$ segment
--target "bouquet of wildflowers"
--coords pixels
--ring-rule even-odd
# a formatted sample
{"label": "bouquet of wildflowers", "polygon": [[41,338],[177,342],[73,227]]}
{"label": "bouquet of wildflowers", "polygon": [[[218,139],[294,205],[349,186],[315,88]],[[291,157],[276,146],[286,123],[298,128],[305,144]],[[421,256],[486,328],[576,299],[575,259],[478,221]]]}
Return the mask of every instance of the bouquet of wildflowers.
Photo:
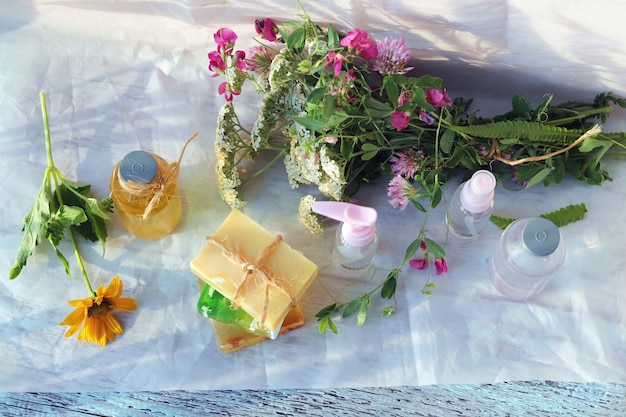
{"label": "bouquet of wildflowers", "polygon": [[[389,175],[387,194],[391,205],[402,211],[410,204],[425,214],[423,224],[399,265],[375,289],[350,302],[333,304],[319,312],[320,329],[336,330],[329,314],[344,309],[344,316],[359,311],[359,324],[363,321],[373,293],[380,291],[382,298],[394,298],[398,275],[406,264],[429,271],[423,292],[431,295],[434,284],[430,279],[431,263],[437,274],[447,271],[444,246],[426,237],[427,214],[442,201],[442,189],[450,176],[461,170],[471,172],[482,168],[491,170],[501,185],[518,189],[561,181],[567,173],[592,184],[600,184],[610,176],[601,168],[600,160],[610,150],[624,151],[625,133],[603,133],[598,123],[606,121],[613,104],[626,108],[626,101],[608,93],[598,94],[591,103],[570,102],[554,105],[550,94],[536,108],[524,97],[513,96],[511,111],[486,119],[471,111],[472,100],[452,99],[444,88],[442,79],[424,74],[413,74],[408,47],[402,38],[388,37],[375,42],[365,31],[355,28],[342,35],[331,25],[322,27],[312,21],[299,4],[302,19],[297,22],[286,22],[280,26],[270,18],[256,20],[257,44],[246,50],[236,49],[237,34],[227,28],[221,28],[213,35],[218,48],[209,53],[209,71],[224,78],[218,90],[226,99],[218,118],[215,146],[220,195],[231,207],[241,207],[244,203],[239,192],[245,181],[239,176],[238,165],[246,159],[253,159],[261,152],[273,151],[277,154],[270,163],[283,159],[291,187],[313,183],[324,197],[334,200],[348,200],[365,184],[382,174]],[[251,128],[242,125],[232,104],[246,81],[252,81],[261,97],[258,117]],[[321,219],[311,211],[314,196],[302,198],[299,210],[302,221],[313,234],[322,233]],[[425,254],[420,259],[410,259],[420,250]],[[391,314],[394,310],[388,307],[382,314]]]}

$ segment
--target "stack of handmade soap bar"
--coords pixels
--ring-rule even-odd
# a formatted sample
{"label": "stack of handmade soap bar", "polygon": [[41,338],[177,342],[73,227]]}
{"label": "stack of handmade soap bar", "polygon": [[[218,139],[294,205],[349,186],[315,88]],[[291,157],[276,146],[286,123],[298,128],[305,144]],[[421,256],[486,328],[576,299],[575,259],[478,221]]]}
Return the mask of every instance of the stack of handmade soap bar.
{"label": "stack of handmade soap bar", "polygon": [[317,266],[303,255],[286,244],[280,235],[274,235],[237,209],[233,209],[229,215],[190,264],[191,270],[204,283],[198,303],[198,311],[211,320],[216,338],[222,352],[229,353],[260,342],[269,338],[274,339],[281,333],[301,326],[304,322],[298,302],[317,275]]}

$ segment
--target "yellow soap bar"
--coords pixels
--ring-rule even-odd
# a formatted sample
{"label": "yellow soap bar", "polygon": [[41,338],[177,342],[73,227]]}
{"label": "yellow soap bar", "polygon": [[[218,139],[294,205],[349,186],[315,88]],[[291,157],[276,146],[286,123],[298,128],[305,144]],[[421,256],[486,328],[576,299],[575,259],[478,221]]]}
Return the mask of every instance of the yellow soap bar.
{"label": "yellow soap bar", "polygon": [[[208,242],[190,263],[191,269],[196,276],[217,290],[225,297],[232,301],[258,321],[261,328],[267,329],[270,334],[276,336],[286,315],[307,290],[317,275],[317,266],[303,255],[282,241],[259,262],[259,255],[275,242],[276,237],[238,209],[233,209]],[[251,269],[264,271],[261,275],[245,273]],[[238,255],[233,258],[232,253]],[[241,285],[238,293],[237,288]]]}
{"label": "yellow soap bar", "polygon": [[[240,327],[228,325],[215,320],[210,319],[214,332],[215,338],[222,353],[231,353],[262,342],[269,339],[265,336],[249,333]],[[304,324],[304,320],[302,312],[299,306],[294,307],[296,308],[291,309],[285,318],[283,324],[280,329],[280,334],[300,327]]]}

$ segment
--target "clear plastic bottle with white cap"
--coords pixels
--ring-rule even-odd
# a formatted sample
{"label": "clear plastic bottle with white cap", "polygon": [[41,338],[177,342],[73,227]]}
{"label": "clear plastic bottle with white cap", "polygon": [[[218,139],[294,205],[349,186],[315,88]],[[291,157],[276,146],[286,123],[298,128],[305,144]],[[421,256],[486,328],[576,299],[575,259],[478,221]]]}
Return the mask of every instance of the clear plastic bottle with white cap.
{"label": "clear plastic bottle with white cap", "polygon": [[494,206],[494,190],[496,183],[494,175],[490,172],[486,170],[480,170],[475,172],[469,180],[462,183],[454,192],[451,202],[448,207],[446,218],[449,230],[453,235],[461,239],[473,239],[483,232],[487,225]]}
{"label": "clear plastic bottle with white cap", "polygon": [[515,300],[528,300],[543,291],[548,282],[556,276],[564,264],[566,254],[565,243],[558,228],[553,222],[541,217],[519,219],[510,224],[502,234],[495,247],[489,262],[489,275],[492,283],[497,290],[506,297]]}
{"label": "clear plastic bottle with white cap", "polygon": [[371,265],[377,251],[378,243],[378,238],[376,229],[377,213],[375,209],[345,202],[323,201],[317,201],[313,203],[312,210],[316,213],[333,219],[342,222],[337,229],[336,242],[333,252],[333,262],[337,269],[347,276],[356,277],[364,275]]}

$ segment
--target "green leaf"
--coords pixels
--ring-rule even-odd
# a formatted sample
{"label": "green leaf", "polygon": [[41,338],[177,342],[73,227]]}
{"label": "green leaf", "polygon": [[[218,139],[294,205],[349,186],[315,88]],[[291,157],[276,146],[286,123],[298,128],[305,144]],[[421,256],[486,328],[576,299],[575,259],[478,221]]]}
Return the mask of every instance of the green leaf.
{"label": "green leaf", "polygon": [[339,37],[338,33],[334,30],[334,28],[331,23],[328,27],[327,31],[328,37],[328,45],[329,49],[334,49],[338,47],[339,47]]}
{"label": "green leaf", "polygon": [[325,125],[325,123],[319,120],[311,118],[305,117],[293,117],[293,121],[294,121],[302,125],[306,128],[312,131],[318,131],[324,129]]}
{"label": "green leaf", "polygon": [[417,210],[425,213],[427,211],[425,207],[416,199],[415,198],[411,198],[410,200],[411,202]]}
{"label": "green leaf", "polygon": [[423,75],[422,77],[416,78],[414,82],[416,86],[422,88],[426,88],[441,89],[443,82],[441,78],[435,77],[428,75]]}
{"label": "green leaf", "polygon": [[323,102],[322,114],[325,119],[329,119],[332,114],[333,114],[333,110],[335,109],[335,101],[333,96],[329,94],[324,97]]}
{"label": "green leaf", "polygon": [[[74,225],[78,225],[88,220],[84,210],[80,207],[75,206],[61,205],[55,215],[57,220],[62,227],[69,227]],[[104,215],[108,216],[105,212]]]}
{"label": "green leaf", "polygon": [[552,168],[543,168],[532,177],[525,186],[525,188],[530,188],[540,183],[552,172]]}
{"label": "green leaf", "polygon": [[340,146],[340,150],[342,157],[346,160],[351,160],[353,154],[354,148],[355,143],[354,140],[346,138],[341,138],[340,141],[341,141]]}
{"label": "green leaf", "polygon": [[311,103],[319,100],[325,97],[326,95],[327,88],[325,87],[321,87],[312,91],[307,97],[307,103]]}
{"label": "green leaf", "polygon": [[322,335],[326,330],[330,329],[334,334],[338,334],[338,331],[336,326],[330,317],[331,316],[325,316],[320,319],[319,326],[319,331]]}
{"label": "green leaf", "polygon": [[345,318],[349,317],[356,313],[360,308],[362,303],[360,299],[356,299],[352,301],[345,307],[345,308],[343,312],[342,317]]}
{"label": "green leaf", "polygon": [[421,244],[422,240],[423,239],[420,238],[416,239],[406,248],[403,260],[403,264],[409,261],[417,251]]}
{"label": "green leaf", "polygon": [[518,219],[516,218],[508,218],[495,215],[491,215],[490,217],[490,221],[495,225],[501,229],[503,230],[516,220]]}
{"label": "green leaf", "polygon": [[286,39],[287,47],[293,49],[298,53],[304,48],[306,39],[306,32],[303,27],[299,27],[288,35]]}
{"label": "green leaf", "polygon": [[578,148],[580,152],[587,153],[599,147],[604,147],[609,148],[613,145],[612,141],[608,138],[602,135],[596,135],[587,138],[582,142]]}
{"label": "green leaf", "polygon": [[[550,220],[558,227],[562,227],[566,225],[583,219],[587,211],[586,206],[582,203],[569,205],[549,213],[538,215],[541,217]],[[509,218],[493,215],[489,217],[491,222],[501,229],[505,229],[518,218]]]}
{"label": "green leaf", "polygon": [[367,312],[370,306],[369,298],[368,298],[361,301],[360,307],[357,318],[357,327],[361,327],[364,323],[366,319],[367,316]]}
{"label": "green leaf", "polygon": [[44,185],[39,191],[35,201],[23,220],[23,234],[14,263],[9,274],[9,279],[15,279],[26,264],[28,258],[32,253],[38,242],[46,238],[47,233],[46,229],[46,225],[50,217],[50,204],[52,200],[48,188]]}
{"label": "green leaf", "polygon": [[445,256],[445,251],[442,246],[441,246],[436,242],[431,239],[424,237],[424,241],[429,251],[432,253],[435,258],[444,258]]}
{"label": "green leaf", "polygon": [[522,120],[514,120],[510,121],[500,121],[495,123],[465,126],[455,126],[454,129],[467,135],[489,139],[494,138],[500,141],[507,139],[515,139],[526,138],[531,141],[537,141],[564,144],[573,142],[581,136],[584,132],[577,129],[567,129],[562,127],[530,122]]}
{"label": "green leaf", "polygon": [[399,88],[392,76],[391,78],[388,76],[384,78],[383,85],[391,103],[397,103],[399,96]]}
{"label": "green leaf", "polygon": [[336,310],[337,306],[336,302],[332,304],[327,306],[318,312],[315,316],[315,317],[320,318],[324,316],[324,315],[328,315]]}
{"label": "green leaf", "polygon": [[517,116],[526,120],[530,120],[530,111],[531,113],[530,103],[524,98],[516,95],[512,97],[512,106],[514,111]]}
{"label": "green leaf", "polygon": [[379,148],[376,144],[367,142],[363,144],[361,148],[364,153],[361,157],[361,159],[365,161],[373,159],[378,153],[379,152]]}
{"label": "green leaf", "polygon": [[389,274],[386,279],[381,289],[381,297],[386,298],[392,298],[395,294],[397,282],[397,276],[399,271],[396,269]]}
{"label": "green leaf", "polygon": [[451,151],[454,143],[455,135],[454,131],[451,129],[447,129],[449,130],[445,130],[440,139],[440,150],[446,154],[450,154]]}
{"label": "green leaf", "polygon": [[559,227],[565,226],[566,225],[583,219],[587,211],[586,206],[582,203],[579,204],[569,205],[552,212],[539,216],[545,218],[551,221]]}

